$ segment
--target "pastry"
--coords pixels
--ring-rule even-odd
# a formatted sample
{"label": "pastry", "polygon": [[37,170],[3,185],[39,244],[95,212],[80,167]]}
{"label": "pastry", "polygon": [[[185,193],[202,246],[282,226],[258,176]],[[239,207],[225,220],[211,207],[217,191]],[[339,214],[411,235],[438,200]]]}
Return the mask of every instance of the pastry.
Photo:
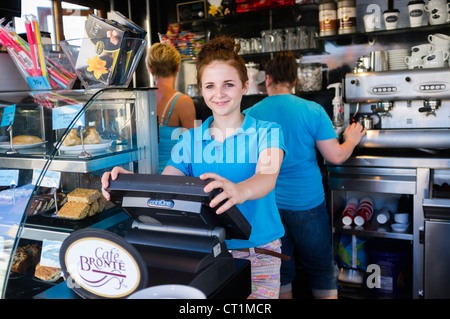
{"label": "pastry", "polygon": [[81,144],[81,140],[77,135],[77,129],[71,129],[71,130],[67,136],[65,138],[62,144],[62,146],[70,146],[79,145]]}
{"label": "pastry", "polygon": [[98,199],[101,195],[99,191],[94,189],[93,189],[76,188],[76,189],[69,193],[67,196],[69,202],[76,202],[90,204]]}
{"label": "pastry", "polygon": [[11,273],[15,274],[22,275],[26,274],[29,269],[37,264],[39,260],[40,256],[40,249],[38,244],[30,244],[23,246],[19,246],[16,251],[11,268]]}
{"label": "pastry", "polygon": [[44,281],[50,282],[54,282],[58,280],[61,276],[61,268],[57,267],[41,266],[39,262],[36,267],[34,275],[35,277]]}
{"label": "pastry", "polygon": [[18,247],[14,257],[13,262],[11,268],[11,273],[21,275],[26,274],[27,270],[30,268],[31,264],[31,258],[29,254],[21,247]]}
{"label": "pastry", "polygon": [[[55,196],[52,194],[43,194],[35,196],[29,210],[28,215],[33,215],[55,209]],[[67,203],[67,198],[65,194],[63,193],[57,193],[56,196],[57,203],[59,209],[66,201]]]}
{"label": "pastry", "polygon": [[36,136],[28,135],[19,135],[12,138],[13,145],[22,145],[40,143],[44,141],[40,138]]}
{"label": "pastry", "polygon": [[33,201],[28,212],[28,214],[29,216],[37,214],[43,212],[46,205],[45,200],[39,197],[35,197],[33,200]]}
{"label": "pastry", "polygon": [[113,202],[109,201],[107,201],[105,205],[104,210],[107,210],[111,208],[116,206]]}
{"label": "pastry", "polygon": [[40,246],[37,244],[30,244],[23,246],[23,248],[28,255],[30,256],[31,260],[31,266],[34,267],[39,262],[41,251]]}
{"label": "pastry", "polygon": [[89,204],[85,203],[74,202],[68,201],[67,203],[62,206],[59,210],[57,214],[58,217],[61,217],[71,219],[82,219],[86,217],[89,212],[90,208]]}
{"label": "pastry", "polygon": [[99,134],[96,130],[95,128],[90,128],[85,138],[84,139],[84,144],[99,144],[103,141],[102,140]]}
{"label": "pastry", "polygon": [[89,213],[88,211],[88,216],[92,216],[98,213],[99,205],[97,200],[95,200],[88,206],[90,206]]}
{"label": "pastry", "polygon": [[98,206],[98,211],[99,213],[103,211],[104,210],[107,203],[107,202],[106,198],[102,195],[103,196],[100,196],[97,200],[99,207]]}

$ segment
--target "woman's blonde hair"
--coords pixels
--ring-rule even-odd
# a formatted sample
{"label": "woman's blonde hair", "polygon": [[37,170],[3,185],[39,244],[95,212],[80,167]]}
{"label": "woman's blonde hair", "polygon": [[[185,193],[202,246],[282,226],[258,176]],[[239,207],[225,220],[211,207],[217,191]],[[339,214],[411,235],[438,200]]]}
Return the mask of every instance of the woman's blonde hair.
{"label": "woman's blonde hair", "polygon": [[171,44],[156,43],[151,46],[148,54],[146,60],[147,66],[152,69],[153,73],[156,77],[167,77],[176,75],[176,74],[181,63],[181,58],[180,54]]}

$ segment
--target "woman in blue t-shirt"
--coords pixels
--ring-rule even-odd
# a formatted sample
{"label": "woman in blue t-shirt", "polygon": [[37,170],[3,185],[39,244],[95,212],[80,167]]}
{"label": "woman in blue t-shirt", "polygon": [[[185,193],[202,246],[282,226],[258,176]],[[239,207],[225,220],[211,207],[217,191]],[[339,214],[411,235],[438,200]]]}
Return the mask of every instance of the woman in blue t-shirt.
{"label": "woman in blue t-shirt", "polygon": [[[197,76],[199,87],[206,104],[212,111],[213,115],[200,126],[184,133],[172,151],[171,158],[162,174],[195,176],[204,179],[214,179],[203,188],[206,193],[216,189],[223,189],[210,203],[210,207],[215,207],[220,203],[224,202],[216,211],[219,215],[235,204],[253,227],[249,240],[232,239],[225,241],[233,256],[251,260],[252,284],[252,295],[248,298],[279,298],[281,245],[280,238],[285,234],[275,201],[274,189],[280,166],[286,151],[280,126],[274,123],[254,119],[250,116],[245,116],[240,112],[242,96],[248,91],[248,79],[245,63],[238,53],[239,47],[232,38],[218,37],[207,43],[198,54],[197,65]],[[105,173],[101,180],[103,189],[108,186],[108,178],[116,179],[118,173],[127,173],[123,169],[117,167],[110,173]],[[109,194],[103,191],[104,196],[109,200]]]}
{"label": "woman in blue t-shirt", "polygon": [[277,203],[286,233],[282,239],[283,253],[291,257],[289,261],[282,261],[281,274],[280,300],[292,298],[292,286],[296,273],[296,261],[300,262],[302,267],[308,275],[313,296],[317,298],[337,298],[337,276],[334,265],[331,242],[331,233],[327,211],[322,176],[317,160],[316,153],[317,148],[327,161],[338,164],[348,159],[366,131],[358,122],[347,127],[344,133],[345,143],[339,143],[330,118],[321,105],[301,98],[292,94],[292,89],[295,85],[297,77],[297,65],[294,54],[290,52],[279,52],[265,67],[268,96],[244,112],[246,116],[250,115],[258,119],[276,122],[281,126],[289,154],[281,167],[275,190]]}

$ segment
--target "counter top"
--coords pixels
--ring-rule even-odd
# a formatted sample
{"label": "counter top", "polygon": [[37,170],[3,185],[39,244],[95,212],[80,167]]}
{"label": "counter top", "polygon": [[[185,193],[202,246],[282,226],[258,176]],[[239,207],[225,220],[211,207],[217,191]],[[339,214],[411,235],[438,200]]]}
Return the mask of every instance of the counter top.
{"label": "counter top", "polygon": [[356,166],[379,167],[412,168],[421,167],[439,169],[446,169],[450,168],[450,150],[428,150],[406,149],[355,149],[354,153],[348,160],[343,163],[336,165],[325,161],[326,166]]}

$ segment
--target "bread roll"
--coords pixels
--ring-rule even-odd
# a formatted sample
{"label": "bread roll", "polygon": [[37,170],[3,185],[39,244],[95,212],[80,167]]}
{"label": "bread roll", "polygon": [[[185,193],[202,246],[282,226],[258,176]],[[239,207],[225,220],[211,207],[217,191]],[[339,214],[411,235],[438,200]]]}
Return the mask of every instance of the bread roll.
{"label": "bread roll", "polygon": [[77,130],[75,129],[71,129],[71,130],[64,140],[62,144],[62,146],[70,146],[79,145],[81,144],[81,140],[77,135]]}
{"label": "bread roll", "polygon": [[85,138],[84,139],[84,143],[87,144],[99,144],[103,141],[102,140],[99,134],[96,130],[95,128],[90,128]]}
{"label": "bread roll", "polygon": [[44,141],[40,138],[36,136],[28,135],[19,135],[14,137],[13,137],[12,141],[14,145],[22,145],[40,143]]}

